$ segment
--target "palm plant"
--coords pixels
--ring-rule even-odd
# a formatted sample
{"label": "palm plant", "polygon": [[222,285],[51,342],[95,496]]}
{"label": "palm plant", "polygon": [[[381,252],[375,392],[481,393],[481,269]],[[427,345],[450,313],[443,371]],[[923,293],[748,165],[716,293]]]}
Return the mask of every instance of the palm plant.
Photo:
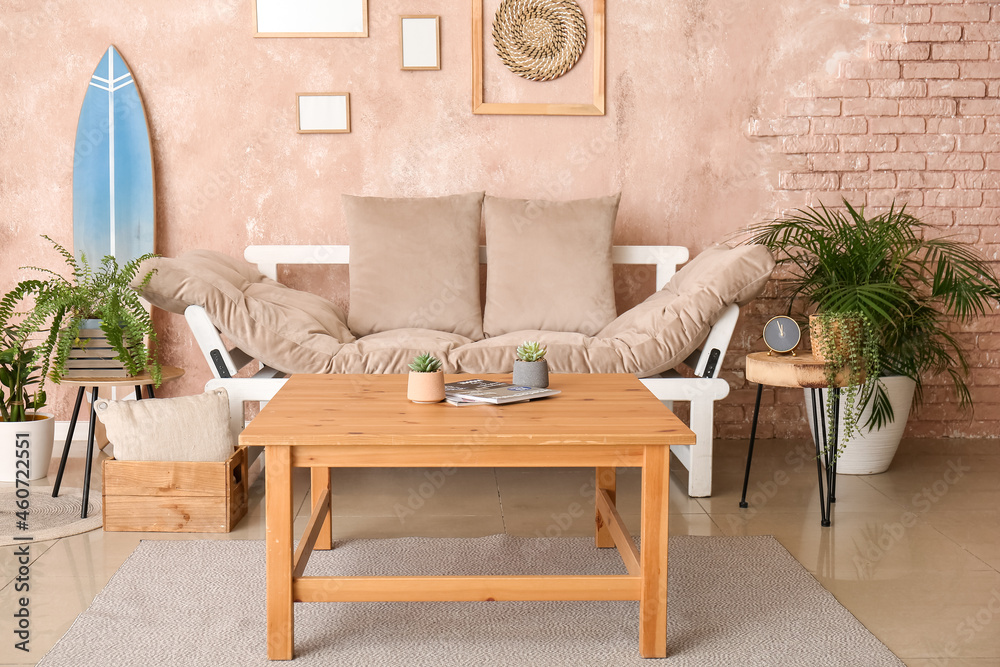
{"label": "palm plant", "polygon": [[80,342],[79,336],[86,320],[99,319],[101,328],[129,375],[137,375],[149,370],[155,385],[160,383],[161,367],[154,353],[156,334],[150,315],[138,295],[151,278],[152,272],[145,275],[136,289],[130,286],[138,273],[140,263],[153,255],[144,255],[120,266],[113,256],[104,257],[99,267],[91,267],[86,258],[76,259],[73,254],[47,236],[43,236],[64,259],[70,274],[68,278],[48,268],[24,267],[44,274],[44,278],[23,280],[0,299],[0,326],[13,328],[19,337],[41,336],[34,349],[35,359],[41,370],[42,382],[46,376],[57,383],[65,373],[71,349]]}
{"label": "palm plant", "polygon": [[[963,409],[971,405],[971,395],[965,380],[969,367],[965,352],[949,327],[953,323],[965,324],[986,313],[1000,301],[1000,284],[989,265],[970,245],[952,238],[935,236],[937,229],[894,205],[882,214],[869,215],[844,200],[844,209],[807,208],[780,219],[751,227],[748,242],[767,246],[790,274],[785,282],[790,296],[789,313],[798,301],[804,301],[803,310],[837,314],[856,313],[868,319],[874,332],[882,374],[906,375],[916,383],[916,402],[923,399],[922,376],[928,372],[948,374]],[[862,394],[862,402],[875,398],[868,426],[879,428],[892,419],[892,409],[881,381],[869,378],[870,389]]]}

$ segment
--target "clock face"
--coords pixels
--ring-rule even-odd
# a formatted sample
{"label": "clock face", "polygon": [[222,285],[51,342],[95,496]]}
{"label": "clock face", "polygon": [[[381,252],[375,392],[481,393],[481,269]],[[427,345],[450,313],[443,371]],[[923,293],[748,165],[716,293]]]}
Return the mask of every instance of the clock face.
{"label": "clock face", "polygon": [[784,353],[792,350],[799,344],[801,337],[800,326],[788,316],[777,316],[769,320],[765,326],[763,332],[764,341],[772,351]]}

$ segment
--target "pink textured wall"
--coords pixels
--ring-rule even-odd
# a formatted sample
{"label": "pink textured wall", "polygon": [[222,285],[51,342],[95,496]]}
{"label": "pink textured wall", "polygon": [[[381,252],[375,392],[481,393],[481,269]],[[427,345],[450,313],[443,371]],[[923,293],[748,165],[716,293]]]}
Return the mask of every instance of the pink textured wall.
{"label": "pink textured wall", "polygon": [[[254,39],[249,0],[207,0],[197,3],[160,0],[3,0],[0,11],[0,289],[24,274],[15,268],[24,263],[53,264],[54,256],[36,235],[43,231],[68,244],[71,240],[72,153],[77,115],[91,72],[109,43],[117,46],[135,74],[149,114],[157,179],[158,252],[173,256],[193,248],[213,248],[239,257],[248,243],[347,243],[339,194],[434,195],[482,189],[500,196],[574,198],[623,191],[616,243],[688,245],[695,253],[750,223],[771,217],[785,202],[779,175],[799,167],[802,160],[761,137],[760,127],[781,126],[788,99],[838,94],[844,62],[868,60],[868,42],[901,42],[900,25],[869,21],[869,8],[841,6],[840,0],[757,0],[607,0],[607,116],[590,118],[475,116],[471,113],[471,3],[467,0],[371,1],[369,39]],[[441,15],[443,68],[438,72],[399,71],[398,15],[423,13]],[[342,135],[300,135],[295,132],[295,92],[350,91],[353,133]],[[166,362],[187,367],[188,376],[163,393],[193,393],[209,376],[178,315],[159,316]],[[726,371],[737,393],[728,413],[722,412],[722,433],[738,436],[746,424],[739,364]],[[334,290],[331,280],[306,271],[293,279],[300,287]],[[749,319],[734,355],[756,343],[757,319]],[[57,412],[64,417],[69,396],[58,395]],[[754,133],[747,131],[750,118],[762,119]],[[810,121],[811,106],[798,115]]]}

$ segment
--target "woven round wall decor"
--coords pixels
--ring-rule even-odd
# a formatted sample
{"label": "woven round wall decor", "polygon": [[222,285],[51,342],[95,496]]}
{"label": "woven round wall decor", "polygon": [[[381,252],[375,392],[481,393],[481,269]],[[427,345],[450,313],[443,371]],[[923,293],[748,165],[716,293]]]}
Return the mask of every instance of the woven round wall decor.
{"label": "woven round wall decor", "polygon": [[524,78],[535,81],[547,81],[562,76],[574,66],[583,52],[587,38],[587,25],[581,9],[575,0],[502,0],[493,21],[493,36],[495,49],[502,62],[514,73]]}

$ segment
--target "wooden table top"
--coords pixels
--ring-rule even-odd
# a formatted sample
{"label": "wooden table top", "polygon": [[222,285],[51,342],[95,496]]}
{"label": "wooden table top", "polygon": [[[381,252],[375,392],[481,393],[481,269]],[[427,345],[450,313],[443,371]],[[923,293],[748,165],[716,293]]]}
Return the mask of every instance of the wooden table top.
{"label": "wooden table top", "polygon": [[[695,445],[695,434],[645,388],[633,374],[550,374],[550,388],[561,390],[562,394],[529,402],[504,405],[453,406],[445,402],[433,404],[414,404],[406,398],[407,375],[294,375],[241,434],[241,445],[466,445],[472,444],[535,445]],[[510,382],[511,375],[446,375],[446,383],[474,377]]]}
{"label": "wooden table top", "polygon": [[[137,385],[144,386],[154,384],[151,376],[148,371],[139,375],[124,377],[65,377],[61,378],[59,384],[64,385],[92,387],[106,387],[133,386]],[[171,366],[163,366],[161,382],[165,382],[182,377],[186,373],[183,369]]]}
{"label": "wooden table top", "polygon": [[[825,388],[830,386],[826,376],[826,362],[815,359],[811,352],[800,352],[795,355],[763,352],[754,352],[746,356],[746,379],[751,382],[773,386],[796,388]],[[849,384],[841,372],[837,377],[836,385],[842,387]]]}

